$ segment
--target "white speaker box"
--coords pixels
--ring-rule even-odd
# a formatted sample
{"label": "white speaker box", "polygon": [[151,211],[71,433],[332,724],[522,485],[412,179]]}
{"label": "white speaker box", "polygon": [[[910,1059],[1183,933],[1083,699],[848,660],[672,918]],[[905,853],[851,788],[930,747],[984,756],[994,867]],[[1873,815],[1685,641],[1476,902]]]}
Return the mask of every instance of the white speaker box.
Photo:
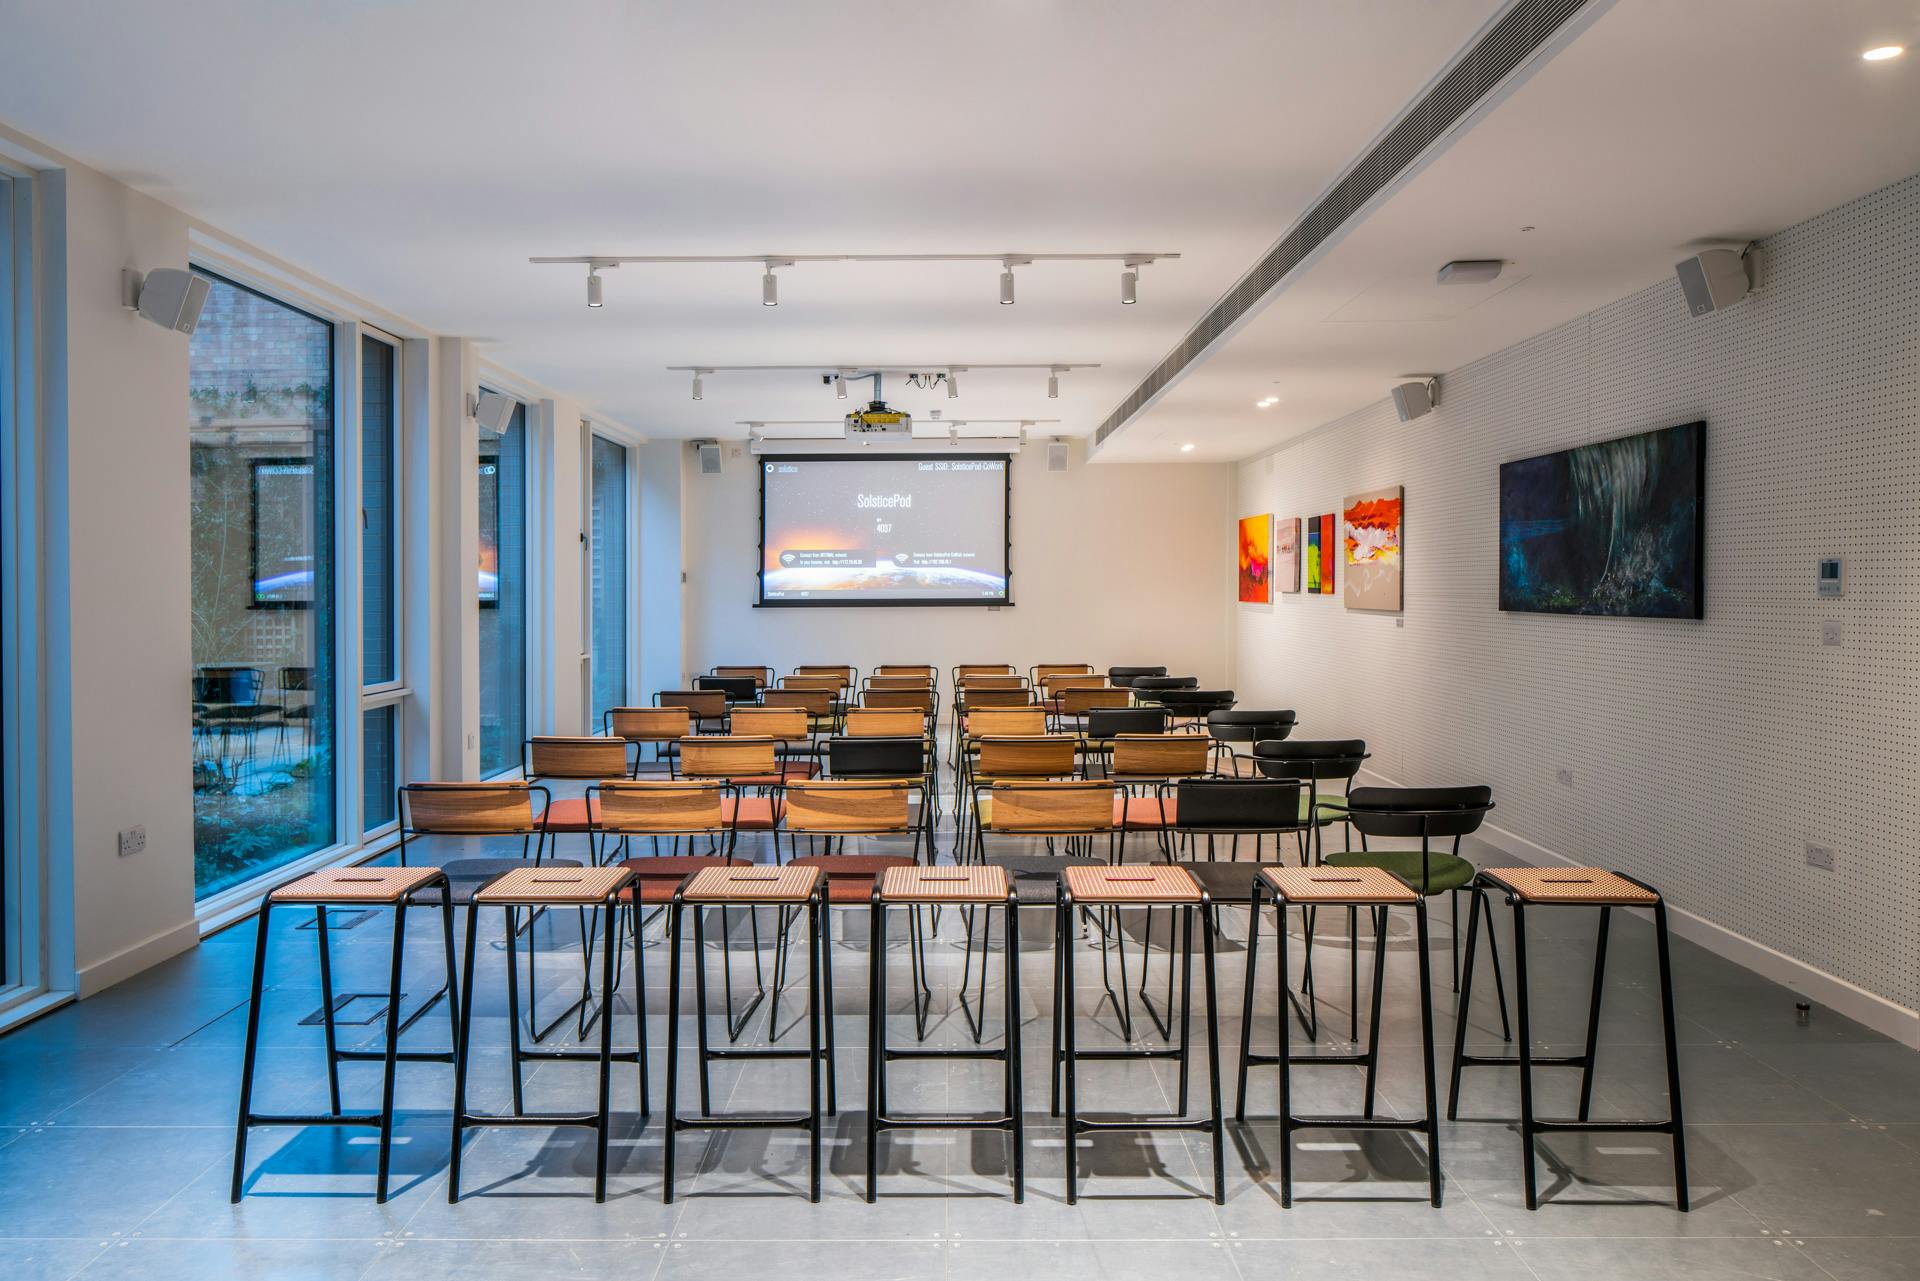
{"label": "white speaker box", "polygon": [[1069,467],[1069,445],[1063,441],[1050,441],[1047,448],[1047,464],[1049,472],[1066,472]]}
{"label": "white speaker box", "polygon": [[1691,315],[1697,317],[1741,301],[1749,291],[1750,282],[1743,254],[1731,249],[1709,249],[1677,263],[1675,267]]}
{"label": "white speaker box", "polygon": [[474,401],[474,416],[483,430],[496,435],[504,433],[510,421],[515,402],[513,398],[488,390],[482,390]]}
{"label": "white speaker box", "polygon": [[123,305],[161,327],[185,334],[192,335],[210,291],[210,284],[206,279],[186,270],[159,268],[143,275],[130,269],[123,271]]}
{"label": "white speaker box", "polygon": [[722,454],[719,444],[711,442],[698,443],[698,451],[701,475],[719,475],[722,470]]}

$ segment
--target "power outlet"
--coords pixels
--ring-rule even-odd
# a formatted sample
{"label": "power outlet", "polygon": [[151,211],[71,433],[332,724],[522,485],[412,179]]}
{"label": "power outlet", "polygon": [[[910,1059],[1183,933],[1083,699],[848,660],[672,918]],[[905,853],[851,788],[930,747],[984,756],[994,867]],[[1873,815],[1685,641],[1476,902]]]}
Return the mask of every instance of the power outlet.
{"label": "power outlet", "polygon": [[1574,787],[1574,777],[1571,770],[1563,768],[1556,771],[1556,780],[1560,786],[1570,789]]}
{"label": "power outlet", "polygon": [[1843,631],[1841,622],[1837,620],[1827,620],[1822,623],[1822,645],[1828,647],[1840,647],[1843,642]]}
{"label": "power outlet", "polygon": [[1808,866],[1827,871],[1835,871],[1835,855],[1833,849],[1809,844],[1805,848],[1805,861]]}
{"label": "power outlet", "polygon": [[123,858],[134,856],[144,851],[148,839],[143,824],[118,832],[118,855]]}

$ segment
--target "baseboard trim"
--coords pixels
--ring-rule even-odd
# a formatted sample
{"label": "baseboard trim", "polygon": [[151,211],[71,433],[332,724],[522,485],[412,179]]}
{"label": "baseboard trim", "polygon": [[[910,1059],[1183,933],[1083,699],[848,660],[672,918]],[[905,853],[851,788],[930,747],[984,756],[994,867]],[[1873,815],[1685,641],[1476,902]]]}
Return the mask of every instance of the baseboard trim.
{"label": "baseboard trim", "polygon": [[[1669,903],[1669,922],[1674,934],[1796,992],[1910,1048],[1920,1049],[1920,1011],[1908,1008],[1695,913]],[[1578,861],[1498,825],[1486,822],[1478,835],[1483,842],[1528,865],[1580,865]],[[1403,785],[1373,770],[1362,773],[1390,787]]]}
{"label": "baseboard trim", "polygon": [[163,961],[197,946],[201,937],[197,920],[189,920],[103,959],[81,968],[77,973],[76,994],[82,1001]]}

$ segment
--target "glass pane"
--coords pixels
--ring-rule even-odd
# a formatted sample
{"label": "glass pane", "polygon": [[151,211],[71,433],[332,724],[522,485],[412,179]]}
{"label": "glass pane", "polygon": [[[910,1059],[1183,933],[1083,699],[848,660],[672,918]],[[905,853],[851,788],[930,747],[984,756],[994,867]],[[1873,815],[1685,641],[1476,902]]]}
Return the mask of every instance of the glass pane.
{"label": "glass pane", "polygon": [[596,436],[592,439],[591,550],[590,576],[592,609],[591,636],[591,687],[590,730],[600,730],[606,709],[627,704],[627,634],[628,482],[627,449]]}
{"label": "glass pane", "polygon": [[364,796],[363,809],[363,831],[372,831],[394,821],[396,817],[396,779],[395,750],[397,710],[393,704],[363,711]]}
{"label": "glass pane", "polygon": [[332,326],[310,315],[210,275],[211,292],[190,343],[191,583],[196,894],[205,897],[336,842],[334,732],[334,611]]}
{"label": "glass pane", "polygon": [[371,337],[361,338],[361,466],[363,683],[371,685],[396,680],[394,550],[395,347]]}
{"label": "glass pane", "polygon": [[525,656],[526,589],[526,451],[524,406],[516,405],[505,431],[497,436],[482,429],[479,442],[479,676],[481,725],[480,764],[485,777],[519,766],[525,727],[526,687]]}

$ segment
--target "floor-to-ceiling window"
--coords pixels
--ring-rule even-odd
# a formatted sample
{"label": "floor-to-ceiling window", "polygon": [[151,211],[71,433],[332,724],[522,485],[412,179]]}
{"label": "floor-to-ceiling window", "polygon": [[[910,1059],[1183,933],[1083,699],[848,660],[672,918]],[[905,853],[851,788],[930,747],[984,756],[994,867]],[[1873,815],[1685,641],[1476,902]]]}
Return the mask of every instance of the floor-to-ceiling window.
{"label": "floor-to-ceiling window", "polygon": [[487,777],[519,766],[526,723],[527,450],[525,405],[516,404],[504,430],[498,434],[479,428],[479,622],[480,768]]}
{"label": "floor-to-ceiling window", "polygon": [[362,708],[362,831],[375,832],[396,820],[396,759],[404,694],[399,663],[397,523],[397,383],[399,355],[397,344],[378,335],[362,334],[360,357],[360,439]]}
{"label": "floor-to-ceiling window", "polygon": [[210,274],[210,293],[190,343],[192,710],[196,893],[205,898],[337,841],[335,763],[334,327],[325,320]]}
{"label": "floor-to-ceiling window", "polygon": [[[14,350],[11,340],[11,317],[14,301],[12,278],[13,246],[13,182],[0,173],[0,442],[10,447],[15,425],[12,411]],[[22,932],[14,918],[20,899],[18,855],[14,841],[6,837],[9,829],[0,812],[0,992],[21,982],[19,959],[16,955]],[[9,478],[0,471],[0,497],[8,493]],[[12,449],[0,446],[0,460],[12,456]],[[8,752],[12,745],[0,738],[0,753]],[[7,622],[0,614],[0,630]]]}
{"label": "floor-to-ceiling window", "polygon": [[628,646],[629,450],[597,435],[591,440],[591,514],[589,579],[591,592],[590,729],[600,729],[606,709],[627,703]]}

